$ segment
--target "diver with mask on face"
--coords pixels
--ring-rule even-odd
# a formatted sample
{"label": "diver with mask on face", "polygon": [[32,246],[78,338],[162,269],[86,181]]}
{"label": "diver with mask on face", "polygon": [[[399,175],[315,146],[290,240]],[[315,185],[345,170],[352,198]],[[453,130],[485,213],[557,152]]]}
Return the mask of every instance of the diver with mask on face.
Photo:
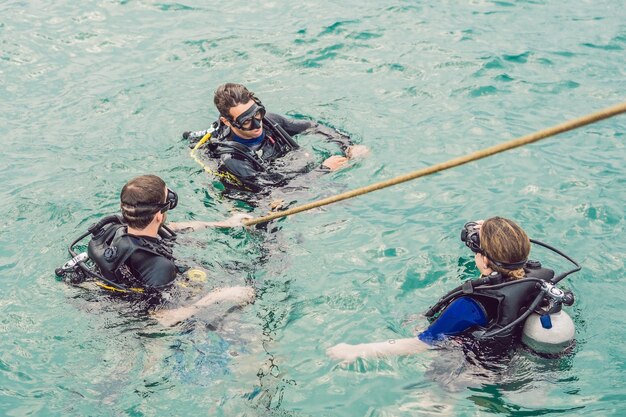
{"label": "diver with mask on face", "polygon": [[333,155],[322,161],[321,168],[327,170],[336,170],[346,165],[350,159],[365,156],[369,151],[365,146],[353,144],[349,136],[315,122],[287,118],[281,115],[267,112],[260,100],[242,84],[228,83],[219,86],[214,95],[214,102],[219,114],[219,120],[205,131],[183,133],[183,138],[188,139],[195,149],[203,149],[205,155],[213,162],[210,170],[227,188],[246,192],[259,193],[267,192],[271,187],[282,187],[292,179],[315,168],[315,165],[294,170],[281,158],[300,147],[292,137],[299,134],[318,134],[339,146],[344,155]]}
{"label": "diver with mask on face", "polygon": [[[189,269],[177,264],[172,248],[177,232],[185,232],[210,227],[236,227],[242,225],[242,220],[251,216],[238,213],[226,221],[216,222],[194,221],[165,224],[166,212],[175,208],[178,203],[178,195],[166,186],[162,179],[154,175],[143,175],[130,180],[123,188],[120,195],[121,214],[106,216],[91,227],[68,247],[72,259],[54,272],[59,276],[63,276],[72,283],[79,284],[89,279],[93,280],[99,287],[119,293],[135,295],[139,294],[158,299],[161,291],[172,285],[179,274]],[[222,301],[230,301],[243,304],[253,301],[254,291],[249,287],[228,287],[216,289],[191,305],[177,309],[159,311],[155,315],[163,325],[171,325],[194,314],[195,309]],[[87,251],[79,254],[74,251],[74,245],[91,234]]]}
{"label": "diver with mask on face", "polygon": [[[566,351],[572,346],[575,331],[572,320],[561,308],[573,304],[575,298],[571,292],[559,289],[556,284],[571,273],[580,270],[580,266],[572,259],[558,250],[544,243],[530,239],[522,229],[512,221],[498,216],[487,220],[467,223],[462,230],[461,239],[475,254],[475,263],[482,275],[477,279],[467,281],[441,298],[425,315],[431,322],[427,329],[419,333],[418,337],[354,345],[342,343],[327,349],[327,355],[334,359],[349,361],[362,358],[415,354],[451,338],[456,338],[474,351],[485,356],[507,353],[520,341],[536,352],[547,355],[556,355]],[[574,264],[576,268],[558,275],[551,269],[543,268],[539,262],[528,260],[531,242],[554,252]]]}

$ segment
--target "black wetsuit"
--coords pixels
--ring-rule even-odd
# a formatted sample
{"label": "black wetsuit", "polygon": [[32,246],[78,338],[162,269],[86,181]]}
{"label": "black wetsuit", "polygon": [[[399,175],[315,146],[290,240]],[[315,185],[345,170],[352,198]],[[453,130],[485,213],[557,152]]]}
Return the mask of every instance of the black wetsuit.
{"label": "black wetsuit", "polygon": [[269,113],[264,117],[264,136],[260,142],[237,140],[230,128],[222,124],[215,133],[208,147],[208,155],[212,158],[219,159],[216,174],[227,188],[233,188],[244,191],[260,192],[270,187],[285,185],[289,180],[307,171],[295,172],[287,172],[282,165],[275,162],[291,151],[295,143],[291,137],[302,133],[323,135],[328,141],[338,144],[344,152],[352,143],[349,137],[323,125],[305,120],[293,120],[277,114]]}
{"label": "black wetsuit", "polygon": [[[178,270],[173,260],[164,256],[144,251],[135,251],[125,263],[129,268],[133,275],[141,284],[144,288],[160,288],[168,286],[175,280]],[[163,246],[164,244],[160,238],[144,237],[145,241],[155,246]]]}
{"label": "black wetsuit", "polygon": [[126,224],[109,224],[104,227],[101,232],[89,242],[88,251],[89,256],[98,267],[103,276],[114,283],[128,287],[148,289],[157,289],[165,287],[172,283],[176,277],[178,270],[173,257],[171,249],[164,239],[157,237],[137,236],[128,234]]}

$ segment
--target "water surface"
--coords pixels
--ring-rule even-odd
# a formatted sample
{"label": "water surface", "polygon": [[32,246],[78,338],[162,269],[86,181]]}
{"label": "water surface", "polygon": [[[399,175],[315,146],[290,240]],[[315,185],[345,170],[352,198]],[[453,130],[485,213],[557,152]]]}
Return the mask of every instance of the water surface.
{"label": "water surface", "polygon": [[[240,284],[251,279],[260,291],[258,301],[221,322],[197,320],[167,331],[136,315],[122,303],[67,286],[54,278],[53,270],[66,260],[66,245],[100,216],[114,212],[121,185],[136,174],[158,173],[180,194],[181,202],[170,219],[223,219],[237,203],[221,198],[212,181],[189,156],[180,132],[205,128],[216,116],[211,100],[216,85],[230,81],[246,83],[271,111],[318,120],[347,132],[372,150],[370,158],[307,184],[307,191],[293,195],[294,202],[303,203],[429,166],[626,100],[626,14],[622,1],[572,2],[521,1],[419,2],[266,2],[258,4],[236,0],[219,4],[124,1],[88,2],[4,2],[0,7],[0,66],[1,208],[6,221],[0,228],[0,409],[4,415],[120,416],[205,415],[243,416],[582,415],[622,415],[625,397],[623,298],[626,248],[624,199],[626,186],[625,117],[616,118],[459,168],[281,221],[277,233],[207,230],[185,238],[180,253],[212,270],[212,279]],[[573,356],[550,361],[520,350],[503,371],[492,374],[466,367],[458,352],[432,352],[412,357],[340,365],[324,356],[325,349],[339,342],[354,343],[412,336],[414,327],[425,325],[420,315],[443,293],[474,273],[470,255],[457,238],[464,221],[495,215],[514,218],[535,238],[554,244],[582,263],[585,269],[567,281],[578,297],[570,312],[577,326],[577,346]],[[333,149],[308,138],[303,141],[319,159]],[[534,255],[558,269],[567,265],[539,251]]]}

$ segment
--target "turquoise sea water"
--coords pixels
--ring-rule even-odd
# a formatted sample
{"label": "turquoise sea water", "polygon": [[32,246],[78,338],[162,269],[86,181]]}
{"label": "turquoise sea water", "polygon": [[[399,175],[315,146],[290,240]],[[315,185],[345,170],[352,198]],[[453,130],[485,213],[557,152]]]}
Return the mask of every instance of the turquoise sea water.
{"label": "turquoise sea water", "polygon": [[[3,2],[0,6],[0,208],[5,218],[0,231],[0,415],[75,416],[284,416],[545,415],[606,416],[626,413],[625,283],[626,116],[619,117],[466,166],[281,221],[277,232],[207,230],[184,238],[179,253],[209,268],[211,280],[240,284],[250,278],[258,289],[258,301],[218,323],[199,319],[167,331],[133,313],[124,303],[65,285],[52,272],[67,259],[66,245],[96,219],[115,210],[120,187],[135,174],[158,173],[180,194],[181,202],[170,219],[224,219],[236,204],[221,198],[208,177],[190,157],[179,133],[206,127],[215,117],[211,93],[220,82],[245,82],[272,111],[311,118],[345,131],[373,151],[366,160],[307,184],[308,190],[292,195],[292,202],[300,204],[429,166],[626,100],[626,10],[622,1],[332,2],[250,2],[235,0],[226,3],[123,1],[83,2]],[[475,272],[458,235],[464,221],[496,215],[514,218],[534,237],[560,247],[585,267],[566,282],[578,296],[570,312],[578,328],[575,353],[560,360],[545,360],[520,349],[498,373],[464,366],[462,354],[433,351],[417,356],[340,365],[325,356],[325,349],[339,342],[355,343],[409,337],[425,321],[420,315],[443,293]],[[302,138],[320,162],[332,147],[316,145],[315,138]],[[539,251],[535,255],[559,269],[568,265]]]}

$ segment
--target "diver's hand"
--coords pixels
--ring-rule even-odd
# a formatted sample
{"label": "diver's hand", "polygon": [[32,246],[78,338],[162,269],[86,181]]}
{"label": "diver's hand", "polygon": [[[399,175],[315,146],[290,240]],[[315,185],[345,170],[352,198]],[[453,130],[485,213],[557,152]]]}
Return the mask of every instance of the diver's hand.
{"label": "diver's hand", "polygon": [[348,157],[344,156],[337,155],[333,155],[325,160],[322,164],[324,167],[328,168],[332,171],[334,171],[346,165],[349,159]]}
{"label": "diver's hand", "polygon": [[365,145],[350,145],[346,150],[346,156],[350,159],[354,159],[363,158],[369,155],[370,151]]}
{"label": "diver's hand", "polygon": [[255,298],[255,292],[253,288],[248,286],[235,286],[231,287],[226,287],[220,288],[216,290],[212,293],[212,298],[210,303],[226,301],[232,302],[241,305],[249,304],[253,302]]}
{"label": "diver's hand", "polygon": [[193,232],[191,231],[199,230],[210,227],[214,224],[210,222],[200,221],[188,221],[184,222],[170,222],[166,225],[175,232],[180,233]]}
{"label": "diver's hand", "polygon": [[270,204],[270,211],[274,212],[284,208],[285,206],[285,201],[282,199],[274,199]]}
{"label": "diver's hand", "polygon": [[340,360],[344,362],[353,362],[357,359],[361,357],[366,356],[362,349],[362,345],[352,345],[344,343],[340,343],[326,350],[326,355],[330,357],[331,359]]}
{"label": "diver's hand", "polygon": [[214,227],[233,228],[240,227],[244,226],[244,221],[253,218],[253,216],[249,214],[245,213],[237,213],[233,215],[233,216],[226,220],[214,223]]}
{"label": "diver's hand", "polygon": [[328,168],[332,171],[334,171],[345,166],[349,160],[363,158],[369,155],[370,151],[366,146],[362,145],[352,145],[347,147],[345,152],[346,156],[334,155],[326,159],[322,164],[324,166]]}

